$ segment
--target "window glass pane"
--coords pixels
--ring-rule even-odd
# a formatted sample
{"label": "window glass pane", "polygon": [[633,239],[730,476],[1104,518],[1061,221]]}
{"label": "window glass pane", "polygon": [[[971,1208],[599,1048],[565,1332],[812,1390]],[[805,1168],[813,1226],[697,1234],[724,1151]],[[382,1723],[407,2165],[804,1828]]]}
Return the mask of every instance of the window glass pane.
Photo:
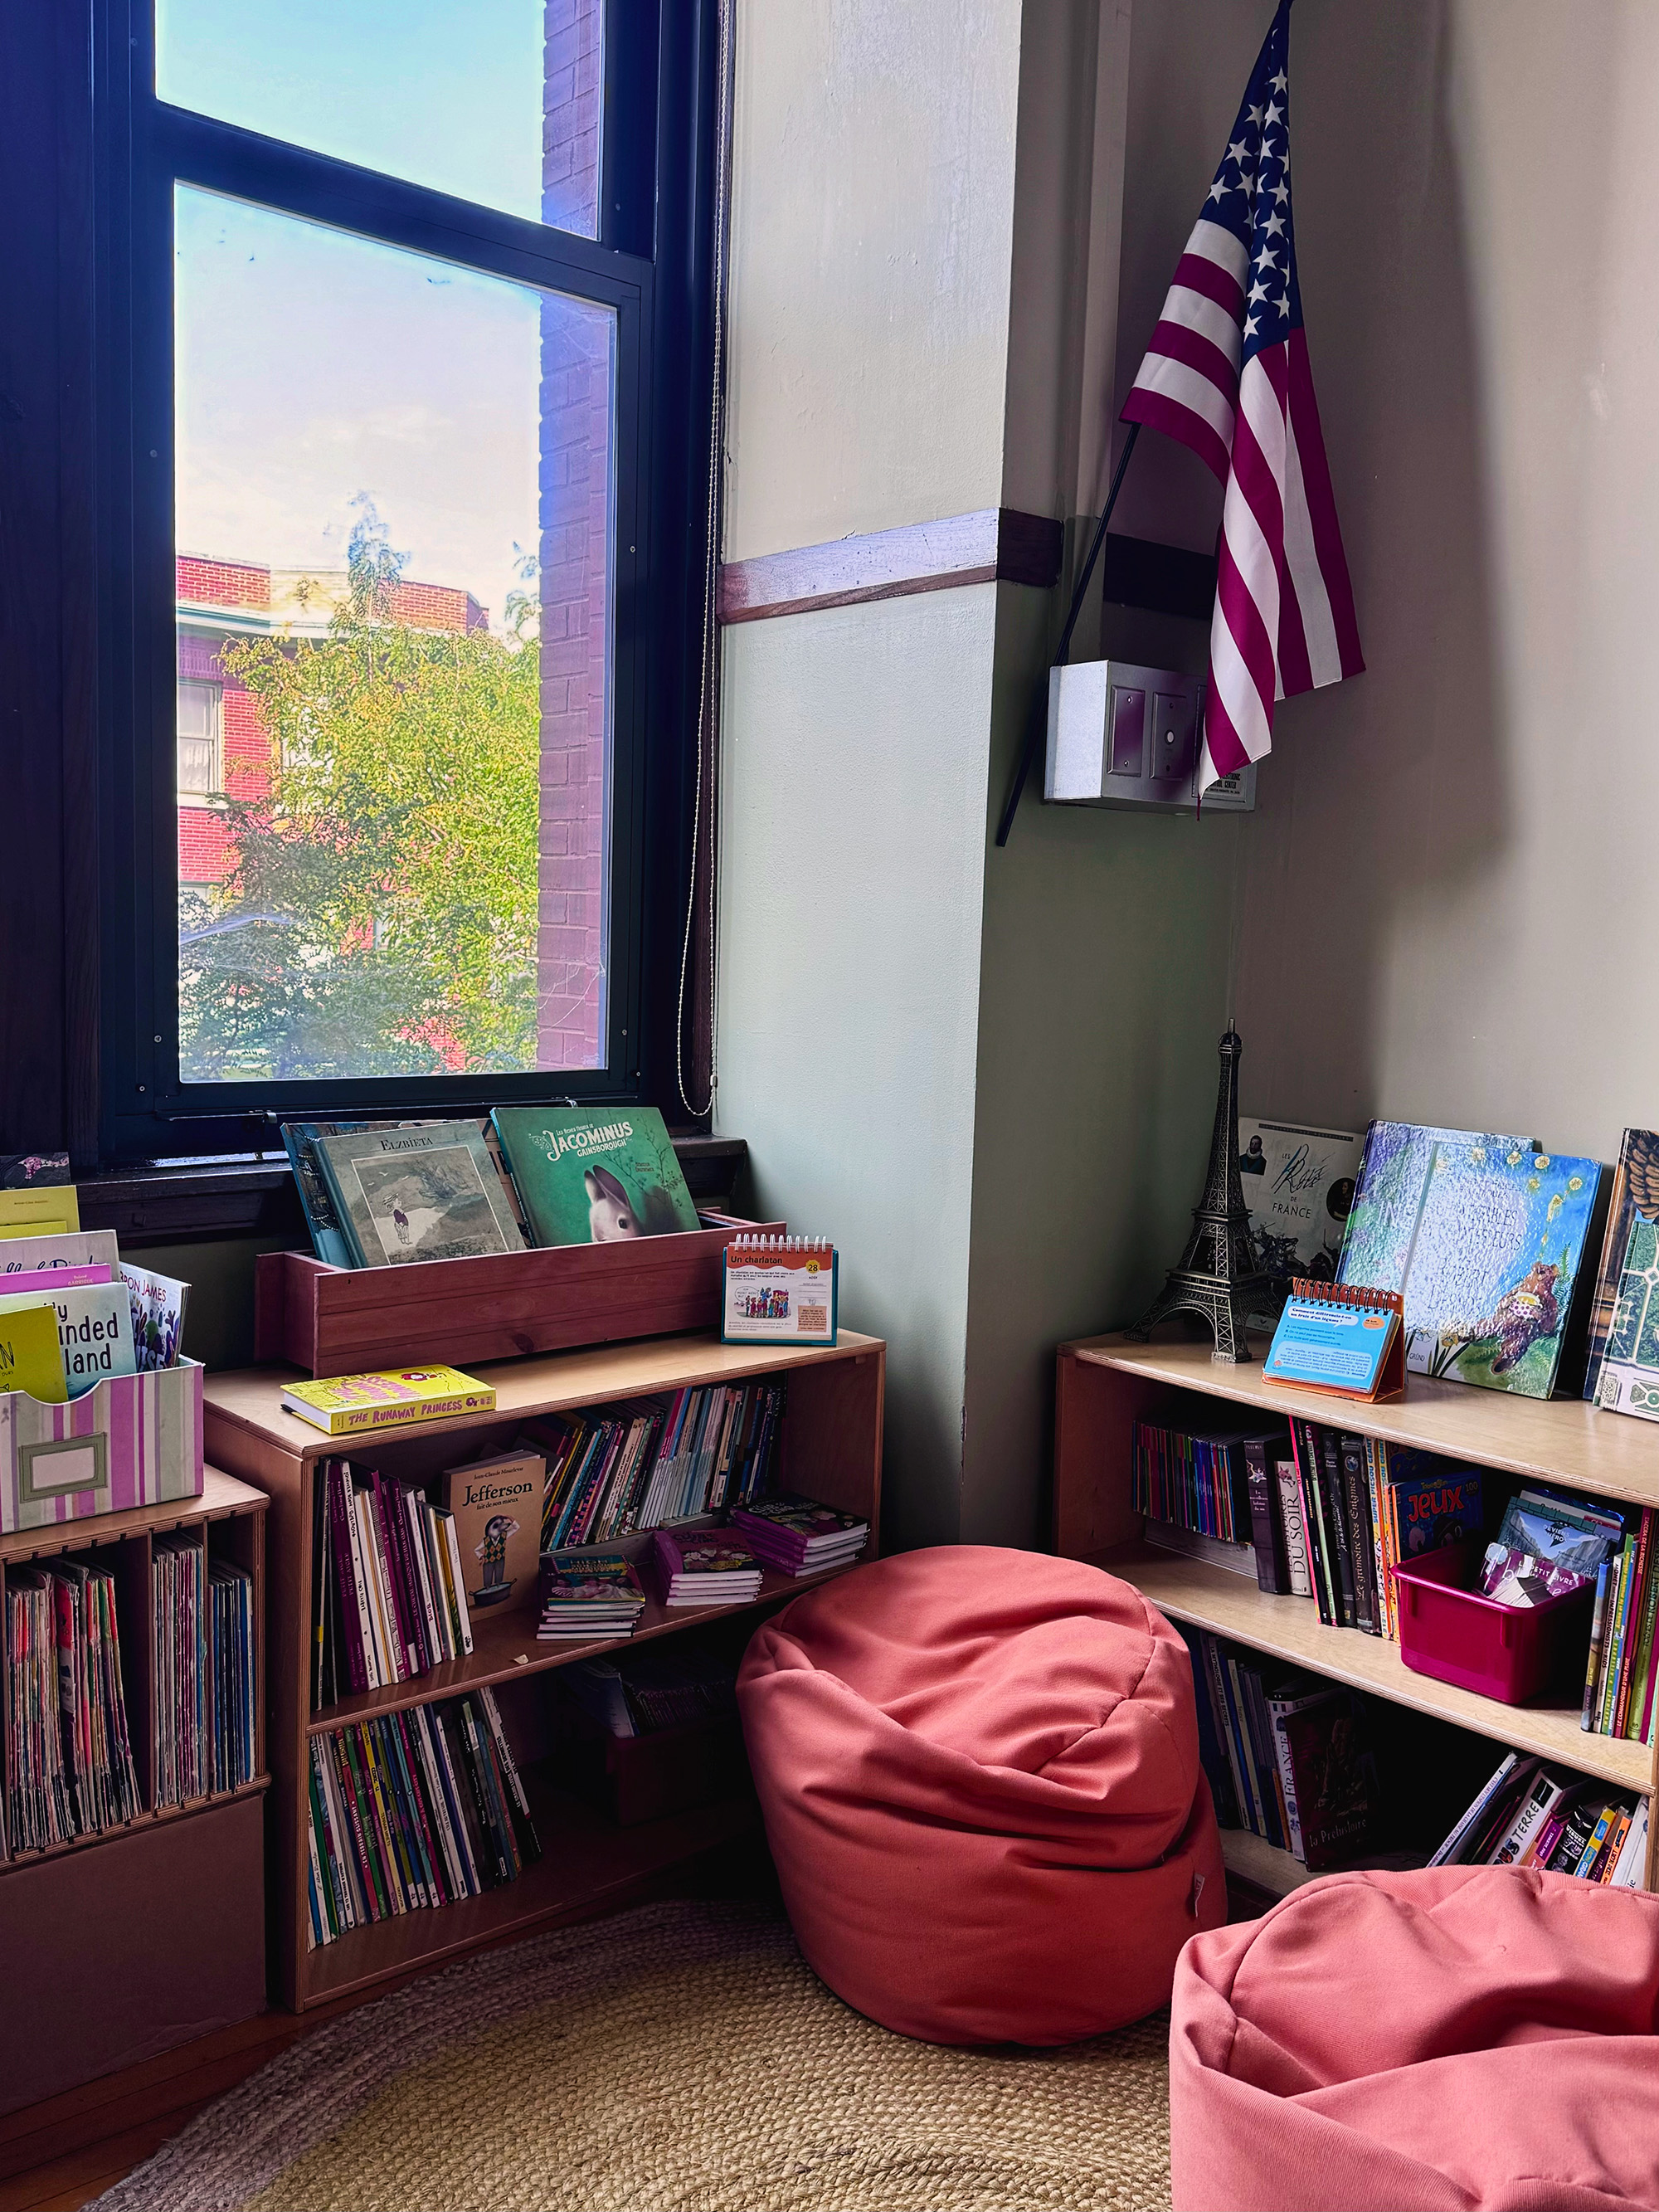
{"label": "window glass pane", "polygon": [[156,0],[157,94],[167,102],[323,154],[532,220],[543,220],[587,237],[597,236],[604,0]]}
{"label": "window glass pane", "polygon": [[614,314],[611,311],[182,186],[176,192],[176,480],[180,1052],[185,1081],[329,1079],[590,1067],[601,1062],[605,1017],[612,616]]}

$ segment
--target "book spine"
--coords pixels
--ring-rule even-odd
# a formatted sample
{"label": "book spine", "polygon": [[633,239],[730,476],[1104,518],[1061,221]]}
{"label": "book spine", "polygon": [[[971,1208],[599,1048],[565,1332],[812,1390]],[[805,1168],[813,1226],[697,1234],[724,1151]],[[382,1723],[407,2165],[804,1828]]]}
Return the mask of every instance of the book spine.
{"label": "book spine", "polygon": [[1639,1718],[1634,1704],[1632,1710],[1634,1724],[1631,1732],[1634,1740],[1645,1744],[1650,1743],[1656,1682],[1659,1678],[1659,1649],[1656,1649],[1656,1638],[1659,1638],[1659,1558],[1650,1556],[1649,1587],[1644,1603],[1644,1639],[1646,1649],[1645,1678],[1639,1698]]}
{"label": "book spine", "polygon": [[1373,1551],[1367,1506],[1364,1447],[1359,1438],[1344,1436],[1338,1440],[1345,1520],[1350,1534],[1354,1605],[1354,1626],[1366,1633],[1380,1634],[1376,1609],[1376,1593],[1372,1576]]}
{"label": "book spine", "polygon": [[1244,1442],[1243,1453],[1247,1470],[1251,1534],[1255,1559],[1258,1589],[1268,1594],[1288,1594],[1291,1587],[1286,1559],[1286,1547],[1277,1510],[1277,1476],[1270,1461],[1271,1439],[1250,1438]]}
{"label": "book spine", "polygon": [[1320,1620],[1330,1629],[1336,1626],[1336,1607],[1332,1598],[1332,1572],[1329,1569],[1329,1544],[1318,1476],[1318,1444],[1312,1420],[1294,1420],[1289,1427],[1297,1453],[1297,1482],[1301,1485],[1304,1528],[1307,1531],[1307,1553]]}
{"label": "book spine", "polygon": [[1278,1491],[1280,1526],[1284,1534],[1287,1577],[1291,1595],[1310,1600],[1313,1595],[1306,1534],[1302,1515],[1301,1500],[1294,1460],[1280,1456],[1274,1461],[1274,1475]]}
{"label": "book spine", "polygon": [[440,1527],[446,1551],[451,1595],[456,1614],[461,1654],[465,1656],[472,1655],[474,1643],[465,1585],[465,1577],[454,1520],[452,1513],[443,1510],[440,1515]]}
{"label": "book spine", "polygon": [[1280,1815],[1280,1802],[1277,1784],[1277,1763],[1260,1673],[1255,1668],[1241,1666],[1238,1672],[1253,1765],[1262,1808],[1267,1840],[1279,1849],[1286,1848],[1286,1835]]}
{"label": "book spine", "polygon": [[387,1730],[402,1778],[404,1796],[412,1814],[416,1838],[425,1864],[425,1875],[428,1894],[434,1903],[453,1902],[458,1893],[451,1887],[447,1860],[442,1851],[436,1808],[430,1799],[428,1781],[410,1714],[405,1710],[389,1715]]}
{"label": "book spine", "polygon": [[1650,1570],[1650,1540],[1654,1517],[1651,1508],[1642,1509],[1627,1613],[1628,1621],[1613,1717],[1613,1734],[1621,1738],[1626,1736],[1638,1658],[1643,1615],[1645,1610],[1646,1587]]}
{"label": "book spine", "polygon": [[1366,1496],[1372,1542],[1372,1569],[1377,1597],[1377,1633],[1386,1640],[1391,1639],[1391,1588],[1382,1515],[1381,1468],[1383,1447],[1376,1439],[1364,1439]]}
{"label": "book spine", "polygon": [[1611,1802],[1605,1808],[1595,1822],[1589,1840],[1573,1870],[1576,1878],[1589,1879],[1594,1875],[1597,1863],[1617,1818],[1620,1808]]}
{"label": "book spine", "polygon": [[1605,1559],[1598,1565],[1580,1721],[1581,1731],[1593,1733],[1606,1628],[1608,1591],[1612,1576],[1611,1561]]}
{"label": "book spine", "polygon": [[541,1848],[531,1814],[528,1797],[492,1689],[485,1685],[477,1695],[485,1718],[508,1800],[508,1809],[514,1821],[522,1861],[532,1863],[540,1859]]}
{"label": "book spine", "polygon": [[359,1487],[354,1476],[351,1498],[374,1641],[375,1657],[381,1686],[392,1686],[404,1679],[400,1641],[391,1610],[374,1514],[372,1498],[367,1487]]}
{"label": "book spine", "polygon": [[481,1882],[463,1808],[463,1786],[456,1773],[449,1741],[438,1709],[430,1705],[416,1709],[445,1804],[447,1823],[455,1852],[460,1894],[466,1896],[480,1894]]}
{"label": "book spine", "polygon": [[402,1504],[408,1550],[414,1565],[418,1584],[429,1665],[436,1665],[456,1656],[449,1638],[447,1609],[443,1605],[441,1583],[434,1589],[435,1559],[432,1549],[429,1504],[422,1487],[415,1484],[399,1484],[395,1487]]}
{"label": "book spine", "polygon": [[1287,1734],[1281,1723],[1281,1701],[1273,1700],[1268,1703],[1268,1716],[1273,1730],[1275,1759],[1285,1812],[1287,1848],[1294,1858],[1305,1864],[1305,1850],[1298,1808],[1294,1767]]}
{"label": "book spine", "polygon": [[331,1548],[327,1515],[326,1470],[328,1463],[325,1460],[313,1468],[311,1516],[313,1590],[313,1662],[309,1711],[314,1713],[331,1700],[325,1695],[324,1686],[325,1668],[328,1660],[327,1640],[329,1603],[329,1562]]}
{"label": "book spine", "polygon": [[498,1887],[512,1880],[515,1870],[492,1801],[488,1765],[477,1723],[469,1699],[464,1697],[457,1701],[456,1715],[482,1836],[490,1859],[490,1886]]}
{"label": "book spine", "polygon": [[332,1703],[340,1696],[340,1674],[343,1669],[345,1688],[357,1693],[370,1688],[363,1650],[363,1624],[356,1566],[344,1500],[348,1482],[341,1461],[331,1458],[320,1463],[316,1478],[325,1492],[326,1519],[332,1559],[339,1647]]}
{"label": "book spine", "polygon": [[372,1923],[390,1917],[392,1907],[377,1854],[372,1814],[365,1796],[351,1738],[355,1731],[348,1728],[327,1738],[337,1790],[350,1838],[365,1906],[365,1919]]}
{"label": "book spine", "polygon": [[1490,1856],[1486,1863],[1496,1867],[1516,1862],[1528,1842],[1540,1829],[1564,1793],[1545,1771],[1540,1771],[1528,1788],[1504,1838]]}
{"label": "book spine", "polygon": [[406,1540],[406,1530],[399,1488],[377,1469],[372,1476],[372,1497],[375,1525],[380,1535],[387,1590],[392,1607],[407,1680],[419,1676],[432,1662],[425,1646],[418,1590]]}
{"label": "book spine", "polygon": [[451,1771],[454,1777],[474,1880],[478,1894],[496,1885],[495,1862],[485,1823],[483,1802],[470,1758],[459,1716],[460,1698],[438,1708],[436,1714],[450,1757]]}
{"label": "book spine", "polygon": [[1352,1534],[1347,1524],[1344,1499],[1339,1438],[1335,1431],[1322,1429],[1319,1432],[1319,1453],[1327,1524],[1333,1538],[1334,1598],[1338,1626],[1351,1628],[1357,1626]]}
{"label": "book spine", "polygon": [[1632,1547],[1628,1539],[1617,1555],[1616,1570],[1610,1592],[1607,1624],[1603,1641],[1601,1674],[1597,1703],[1596,1733],[1610,1735],[1628,1604],[1629,1582],[1632,1561]]}
{"label": "book spine", "polygon": [[1176,1626],[1188,1652],[1199,1735],[1200,1762],[1208,1782],[1218,1826],[1231,1827],[1241,1825],[1233,1792],[1231,1769],[1221,1747],[1220,1735],[1203,1646],[1203,1632],[1178,1622]]}
{"label": "book spine", "polygon": [[1610,1886],[1644,1888],[1645,1882],[1646,1845],[1651,1801],[1645,1796],[1638,1799],[1630,1829],[1610,1878]]}
{"label": "book spine", "polygon": [[1240,1771],[1243,1776],[1249,1825],[1258,1836],[1267,1841],[1267,1820],[1253,1750],[1237,1663],[1231,1655],[1224,1654],[1222,1672],[1226,1693],[1230,1725],[1237,1747]]}
{"label": "book spine", "polygon": [[1219,1746],[1231,1772],[1239,1824],[1248,1829],[1250,1826],[1249,1799],[1240,1763],[1225,1686],[1223,1656],[1218,1639],[1206,1632],[1200,1632],[1212,1707],[1216,1721]]}
{"label": "book spine", "polygon": [[1604,1887],[1609,1883],[1632,1825],[1633,1814],[1630,1808],[1621,1808],[1608,1834],[1597,1862],[1594,1878]]}

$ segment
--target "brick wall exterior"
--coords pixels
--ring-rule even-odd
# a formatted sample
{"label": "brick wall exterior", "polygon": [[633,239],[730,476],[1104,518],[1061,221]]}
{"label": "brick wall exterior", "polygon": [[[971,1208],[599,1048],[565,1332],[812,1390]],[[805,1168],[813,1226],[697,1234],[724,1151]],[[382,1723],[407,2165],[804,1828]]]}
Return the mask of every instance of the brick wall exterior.
{"label": "brick wall exterior", "polygon": [[191,556],[179,556],[176,563],[176,592],[179,600],[222,606],[268,606],[270,595],[270,568]]}
{"label": "brick wall exterior", "polygon": [[[538,958],[538,1064],[548,1069],[590,1067],[599,1063],[605,994],[605,862],[607,842],[610,635],[610,496],[613,324],[610,314],[583,303],[550,296],[544,305],[542,337],[541,525],[542,745]],[[586,236],[597,234],[603,0],[548,0],[545,20],[544,220]]]}

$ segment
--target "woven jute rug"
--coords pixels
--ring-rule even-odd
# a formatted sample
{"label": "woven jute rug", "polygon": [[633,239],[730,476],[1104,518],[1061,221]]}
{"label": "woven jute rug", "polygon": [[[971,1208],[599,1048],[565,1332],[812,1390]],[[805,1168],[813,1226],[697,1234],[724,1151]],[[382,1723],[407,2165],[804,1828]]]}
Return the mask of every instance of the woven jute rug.
{"label": "woven jute rug", "polygon": [[326,2024],[239,2087],[102,2199],[100,2212],[1168,2212],[1167,2015],[1061,2051],[939,2049],[892,2034],[848,2009],[811,1973],[775,1911],[755,1904],[674,1902],[485,1954]]}

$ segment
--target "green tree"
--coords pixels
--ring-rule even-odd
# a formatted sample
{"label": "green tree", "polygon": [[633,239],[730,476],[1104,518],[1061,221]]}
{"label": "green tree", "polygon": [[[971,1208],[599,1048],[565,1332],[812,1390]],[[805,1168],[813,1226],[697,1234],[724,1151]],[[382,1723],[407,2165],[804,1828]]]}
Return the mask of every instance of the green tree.
{"label": "green tree", "polygon": [[186,1078],[321,1077],[518,1069],[535,1065],[540,668],[533,600],[514,593],[507,610],[507,635],[438,633],[408,628],[392,617],[402,565],[369,501],[350,540],[348,592],[320,641],[264,637],[222,647],[222,665],[253,696],[273,749],[266,794],[223,802],[234,863],[215,894],[183,902],[180,920],[181,1048]]}

